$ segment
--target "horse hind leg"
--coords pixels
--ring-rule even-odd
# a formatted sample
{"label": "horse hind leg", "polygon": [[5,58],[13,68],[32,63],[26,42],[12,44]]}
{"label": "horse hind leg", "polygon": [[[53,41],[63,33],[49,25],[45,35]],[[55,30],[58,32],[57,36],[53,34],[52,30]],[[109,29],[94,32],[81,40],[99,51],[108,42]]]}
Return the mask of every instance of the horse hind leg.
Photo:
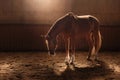
{"label": "horse hind leg", "polygon": [[87,36],[87,40],[89,47],[89,51],[88,55],[87,60],[91,61],[91,54],[92,56],[95,52],[95,42],[92,32],[88,35],[90,36]]}
{"label": "horse hind leg", "polygon": [[98,52],[101,46],[101,42],[102,43],[100,31],[95,31],[97,32],[94,32],[95,44],[95,60],[97,60],[98,54]]}
{"label": "horse hind leg", "polygon": [[74,64],[75,60],[75,43],[72,39],[71,41],[71,64]]}

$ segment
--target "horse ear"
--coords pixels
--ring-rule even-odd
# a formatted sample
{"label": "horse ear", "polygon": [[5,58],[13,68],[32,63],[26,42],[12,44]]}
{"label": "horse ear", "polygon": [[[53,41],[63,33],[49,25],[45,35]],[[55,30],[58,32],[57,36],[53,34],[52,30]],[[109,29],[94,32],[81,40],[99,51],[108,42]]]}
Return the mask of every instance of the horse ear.
{"label": "horse ear", "polygon": [[41,35],[39,36],[43,39],[46,39],[46,35]]}

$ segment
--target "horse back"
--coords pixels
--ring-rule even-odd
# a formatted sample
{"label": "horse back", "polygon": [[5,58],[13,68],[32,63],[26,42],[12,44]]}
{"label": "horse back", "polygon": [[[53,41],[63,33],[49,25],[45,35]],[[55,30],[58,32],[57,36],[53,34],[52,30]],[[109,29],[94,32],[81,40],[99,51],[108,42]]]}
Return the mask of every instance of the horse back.
{"label": "horse back", "polygon": [[80,36],[78,37],[84,37],[88,35],[88,34],[94,30],[96,29],[94,28],[98,29],[98,26],[99,22],[97,18],[93,16],[89,15],[84,15],[86,16],[77,16],[75,20],[72,22],[72,26],[68,26],[68,28],[67,28],[72,35],[72,36],[76,37]]}
{"label": "horse back", "polygon": [[73,29],[75,25],[78,27],[75,27],[79,30],[85,31],[83,30],[89,30],[99,27],[98,24],[99,26],[99,21],[96,17],[89,15],[86,15],[82,16],[77,16],[77,17],[74,24]]}

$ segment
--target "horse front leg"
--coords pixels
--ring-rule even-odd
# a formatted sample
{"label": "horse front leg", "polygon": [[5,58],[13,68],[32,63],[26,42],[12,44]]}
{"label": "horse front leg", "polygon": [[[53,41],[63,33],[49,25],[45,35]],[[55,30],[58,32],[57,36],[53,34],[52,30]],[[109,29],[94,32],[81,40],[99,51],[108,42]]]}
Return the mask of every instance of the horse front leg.
{"label": "horse front leg", "polygon": [[88,37],[87,35],[87,40],[89,47],[89,51],[87,59],[89,61],[93,60],[91,58],[91,56],[95,54],[95,44],[94,39],[92,33],[90,33]]}
{"label": "horse front leg", "polygon": [[65,63],[68,65],[69,65],[71,61],[70,56],[70,50],[69,52],[70,48],[70,41],[69,37],[66,41],[65,39],[65,43],[66,53]]}
{"label": "horse front leg", "polygon": [[74,64],[75,60],[75,41],[73,40],[71,40],[71,64]]}

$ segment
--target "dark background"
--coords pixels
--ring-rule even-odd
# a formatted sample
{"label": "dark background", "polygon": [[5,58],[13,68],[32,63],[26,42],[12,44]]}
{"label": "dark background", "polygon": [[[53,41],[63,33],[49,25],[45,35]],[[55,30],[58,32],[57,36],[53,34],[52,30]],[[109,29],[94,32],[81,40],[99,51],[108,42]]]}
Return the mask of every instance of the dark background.
{"label": "dark background", "polygon": [[[66,13],[71,11],[78,15],[91,15],[95,16],[99,19],[101,24],[100,28],[102,36],[103,43],[102,45],[102,49],[100,50],[110,50],[119,51],[120,45],[120,4],[119,6],[120,0],[0,0],[0,51],[42,51],[46,50],[46,48],[44,40],[41,36],[41,35],[45,35],[52,24],[55,20],[66,14]],[[77,45],[77,49],[84,50],[85,50],[88,48],[84,40],[79,41],[78,39],[79,45],[78,47]],[[64,47],[63,43],[60,39],[59,48],[59,49],[63,49]]]}

